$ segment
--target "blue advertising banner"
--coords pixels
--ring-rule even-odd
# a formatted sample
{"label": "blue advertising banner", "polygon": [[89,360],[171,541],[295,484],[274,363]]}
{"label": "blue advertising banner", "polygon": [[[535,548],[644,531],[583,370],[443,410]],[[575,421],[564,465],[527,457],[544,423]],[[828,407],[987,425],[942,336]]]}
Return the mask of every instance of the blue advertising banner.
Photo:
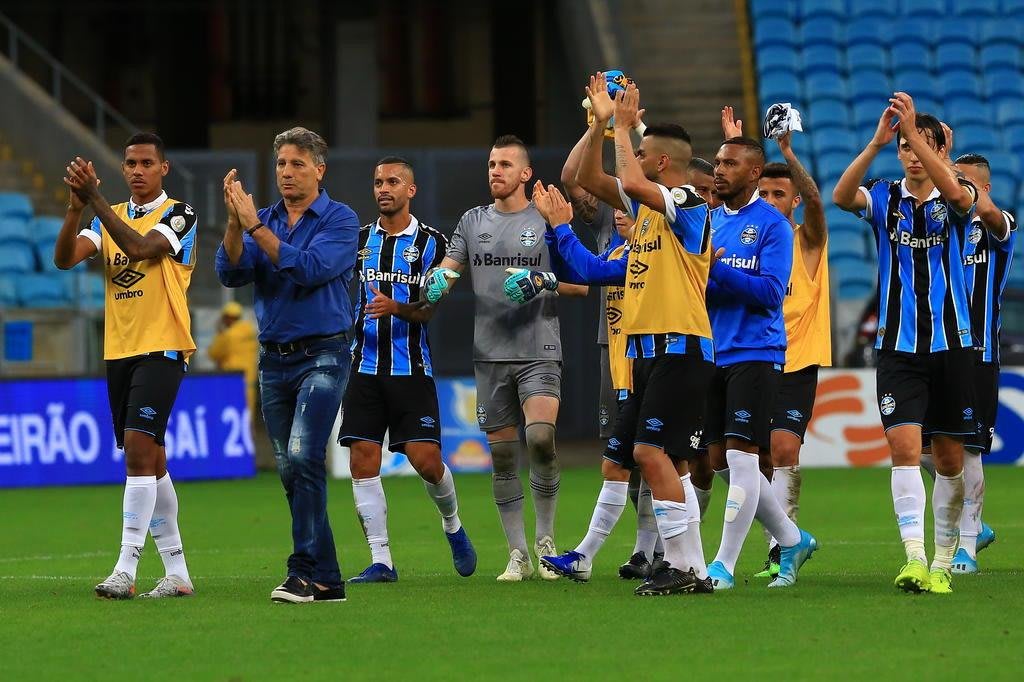
{"label": "blue advertising banner", "polygon": [[[44,379],[0,380],[0,488],[13,487],[109,483],[123,482],[125,476],[124,455],[115,445],[105,381],[98,378],[75,379]],[[177,480],[249,477],[255,475],[255,460],[242,374],[196,374],[186,376],[181,385],[165,436],[169,468]]]}

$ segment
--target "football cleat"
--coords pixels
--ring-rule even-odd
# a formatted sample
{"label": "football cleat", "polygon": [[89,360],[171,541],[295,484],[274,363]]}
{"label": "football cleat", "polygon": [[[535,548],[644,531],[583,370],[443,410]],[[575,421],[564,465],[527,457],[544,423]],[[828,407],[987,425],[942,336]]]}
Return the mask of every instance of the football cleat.
{"label": "football cleat", "polygon": [[[702,579],[696,577],[694,571],[695,585],[693,592],[695,594],[710,594],[714,593],[714,586],[710,576],[708,576]],[[692,567],[690,571],[693,571]]]}
{"label": "football cleat", "polygon": [[[535,553],[539,560],[543,556],[557,556],[557,551],[553,539],[548,535],[538,539],[535,548]],[[541,563],[538,568],[538,573],[543,580],[557,580],[560,576],[546,567]]]}
{"label": "football cleat", "polygon": [[126,572],[114,570],[108,578],[95,586],[95,592],[98,597],[106,599],[115,599],[120,600],[134,598],[136,591],[134,583],[134,578]]}
{"label": "football cleat", "polygon": [[986,524],[982,522],[981,530],[977,538],[976,551],[979,552],[995,542],[996,538],[996,534],[992,528]]}
{"label": "football cleat", "polygon": [[733,577],[720,561],[714,561],[708,567],[708,575],[715,591],[732,589],[736,584]]}
{"label": "football cleat", "polygon": [[464,528],[460,527],[459,530],[453,533],[445,533],[447,539],[451,548],[453,564],[458,574],[463,577],[469,577],[475,572],[477,565],[477,555],[473,546]]}
{"label": "football cleat", "polygon": [[591,576],[591,569],[589,565],[584,566],[586,561],[583,555],[575,551],[570,551],[561,555],[555,556],[541,556],[540,561],[541,565],[557,574],[568,578],[574,581],[584,583],[589,581]]}
{"label": "football cleat", "polygon": [[976,559],[970,557],[966,550],[962,548],[957,550],[952,562],[951,573],[956,574],[973,574],[978,572],[978,564]]}
{"label": "football cleat", "polygon": [[507,566],[504,572],[497,577],[497,581],[504,582],[519,582],[531,578],[534,571],[532,564],[528,556],[526,556],[518,549],[513,549],[510,554],[510,558]]}
{"label": "football cleat", "polygon": [[817,548],[816,539],[806,531],[800,530],[800,540],[796,545],[782,548],[780,555],[780,566],[778,576],[767,586],[771,588],[788,587],[796,583],[798,573],[801,567],[812,555]]}
{"label": "football cleat", "polygon": [[930,580],[928,568],[921,560],[911,560],[903,567],[894,582],[896,587],[905,592],[909,592],[918,593],[930,591]]}
{"label": "football cleat", "polygon": [[392,583],[398,581],[398,575],[397,570],[382,563],[373,563],[358,575],[348,580],[349,583]]}
{"label": "football cleat", "polygon": [[773,579],[778,576],[780,568],[781,554],[781,547],[775,544],[770,550],[762,570],[753,576],[755,578],[768,578]]}
{"label": "football cleat", "polygon": [[157,584],[154,589],[149,592],[141,594],[139,598],[157,598],[180,597],[192,596],[194,593],[193,585],[187,580],[177,575],[168,575],[161,579]]}
{"label": "football cleat", "polygon": [[288,576],[284,582],[272,591],[271,596],[272,601],[278,603],[305,603],[314,601],[314,595],[311,582],[307,582],[302,579],[295,576]]}
{"label": "football cleat", "polygon": [[632,555],[628,561],[620,566],[618,570],[618,574],[621,579],[628,580],[647,580],[651,575],[651,565],[647,560],[644,552],[637,552]]}
{"label": "football cleat", "polygon": [[951,585],[951,575],[949,570],[942,568],[936,568],[931,571],[929,576],[930,582],[929,592],[936,594],[952,594],[953,592]]}
{"label": "football cleat", "polygon": [[664,567],[635,589],[635,594],[639,596],[665,596],[674,594],[694,592],[697,581],[692,568],[685,572],[666,564]]}

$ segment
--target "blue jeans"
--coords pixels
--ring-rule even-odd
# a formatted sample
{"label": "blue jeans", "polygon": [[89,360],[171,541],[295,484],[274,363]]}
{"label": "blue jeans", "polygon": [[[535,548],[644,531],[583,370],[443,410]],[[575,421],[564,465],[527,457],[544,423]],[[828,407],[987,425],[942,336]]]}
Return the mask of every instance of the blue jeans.
{"label": "blue jeans", "polygon": [[278,470],[285,492],[292,518],[293,552],[288,560],[288,575],[335,587],[342,582],[332,532],[327,515],[326,449],[339,409],[350,371],[351,357],[347,339],[340,337],[316,342],[304,349],[285,354],[260,347],[259,376],[263,415],[273,447]]}

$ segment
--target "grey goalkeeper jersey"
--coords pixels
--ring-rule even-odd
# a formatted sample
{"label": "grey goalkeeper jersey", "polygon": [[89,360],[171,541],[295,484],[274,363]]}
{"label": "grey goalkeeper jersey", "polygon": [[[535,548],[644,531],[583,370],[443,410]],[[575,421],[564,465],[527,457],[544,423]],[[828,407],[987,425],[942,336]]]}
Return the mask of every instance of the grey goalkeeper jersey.
{"label": "grey goalkeeper jersey", "polygon": [[544,239],[545,221],[531,202],[524,210],[513,213],[502,213],[492,204],[471,209],[462,216],[449,242],[447,256],[467,266],[471,273],[475,302],[474,360],[488,362],[546,360],[561,360],[561,349],[555,292],[544,291],[528,303],[522,305],[510,301],[503,292],[508,268],[551,271],[550,261]]}

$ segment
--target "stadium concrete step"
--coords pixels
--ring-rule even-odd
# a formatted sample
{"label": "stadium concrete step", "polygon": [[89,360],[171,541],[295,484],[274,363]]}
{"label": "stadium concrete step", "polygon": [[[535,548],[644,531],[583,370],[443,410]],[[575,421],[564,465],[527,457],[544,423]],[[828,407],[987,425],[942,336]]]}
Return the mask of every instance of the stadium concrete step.
{"label": "stadium concrete step", "polygon": [[722,106],[743,107],[743,82],[735,75],[741,72],[741,59],[734,5],[716,0],[690,0],[684,4],[671,0],[645,0],[630,4],[622,18],[626,26],[626,33],[632,37],[629,62],[632,76],[641,88],[643,106],[648,107],[647,122],[675,122],[684,126],[692,136],[695,155],[712,159],[721,140],[720,113]]}

